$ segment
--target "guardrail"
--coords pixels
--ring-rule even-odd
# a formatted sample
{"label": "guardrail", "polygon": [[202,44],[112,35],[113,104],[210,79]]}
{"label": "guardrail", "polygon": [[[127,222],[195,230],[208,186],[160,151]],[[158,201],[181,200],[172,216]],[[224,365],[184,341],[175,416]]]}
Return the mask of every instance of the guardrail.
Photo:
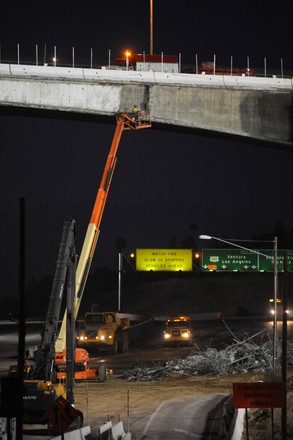
{"label": "guardrail", "polygon": [[[5,48],[2,44],[0,48],[0,63],[14,64],[21,65],[49,66],[71,68],[85,68],[96,69],[103,68],[111,70],[117,69],[122,70],[133,70],[126,61],[126,57],[113,58],[111,49],[108,50],[107,58],[99,59],[94,59],[94,49],[90,48],[89,53],[89,57],[82,58],[82,62],[76,63],[75,48],[70,48],[71,54],[66,56],[59,57],[56,44],[48,49],[45,42],[42,52],[41,58],[39,47],[36,43],[34,53],[31,57],[27,56],[27,50],[25,55],[26,60],[21,59],[21,48],[20,44],[16,44],[15,57],[8,56],[2,57],[1,53],[5,53]],[[273,77],[284,78],[292,78],[293,72],[286,68],[286,61],[281,57],[279,61],[279,68],[274,67],[270,67],[269,62],[265,56],[262,61],[258,60],[258,68],[251,64],[250,56],[246,57],[246,65],[235,65],[233,56],[229,56],[229,65],[218,61],[216,54],[213,54],[212,61],[200,60],[197,54],[195,54],[195,62],[191,64],[182,64],[182,54],[178,53],[178,69],[178,73],[182,73],[199,74],[203,73],[217,75],[236,75],[240,76],[243,71],[245,76]],[[161,59],[160,66],[168,64],[163,58],[170,56],[161,51],[160,58]]]}

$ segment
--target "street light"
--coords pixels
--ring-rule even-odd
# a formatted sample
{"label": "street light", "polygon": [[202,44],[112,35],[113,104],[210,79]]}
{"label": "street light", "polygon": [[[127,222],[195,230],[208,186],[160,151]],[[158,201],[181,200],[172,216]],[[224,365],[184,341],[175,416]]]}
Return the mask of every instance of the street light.
{"label": "street light", "polygon": [[[274,309],[273,332],[273,372],[275,376],[276,365],[277,349],[277,306],[278,278],[277,255],[277,237],[274,237],[274,240],[269,242],[274,243],[274,249],[273,256],[271,257],[260,252],[237,244],[233,242],[234,239],[225,239],[207,235],[200,235],[199,238],[200,239],[210,240],[211,239],[219,241],[248,251],[256,254],[265,256],[266,258],[270,258],[273,260],[274,268]],[[248,240],[241,240],[235,239],[237,241],[250,241]]]}
{"label": "street light", "polygon": [[125,53],[126,59],[126,69],[128,72],[129,68],[129,57],[131,56],[131,52],[127,50]]}
{"label": "street light", "polygon": [[57,46],[54,46],[54,50],[53,63],[54,67],[56,67],[57,60],[56,47]]}

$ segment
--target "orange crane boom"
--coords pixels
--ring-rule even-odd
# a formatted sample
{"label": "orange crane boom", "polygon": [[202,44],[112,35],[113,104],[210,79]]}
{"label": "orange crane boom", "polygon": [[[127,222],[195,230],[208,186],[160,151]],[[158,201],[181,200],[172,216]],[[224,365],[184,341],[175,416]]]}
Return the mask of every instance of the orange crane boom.
{"label": "orange crane boom", "polygon": [[[116,119],[117,123],[109,153],[106,162],[100,185],[96,197],[89,224],[87,230],[81,253],[78,263],[76,273],[76,289],[74,307],[74,314],[76,320],[78,313],[88,275],[99,235],[101,222],[109,191],[117,159],[117,153],[121,137],[124,130],[138,130],[151,127],[150,119],[148,114],[144,112],[139,112],[135,115],[124,113],[117,115]],[[66,313],[65,313],[57,340],[55,346],[56,353],[64,352],[66,345]]]}

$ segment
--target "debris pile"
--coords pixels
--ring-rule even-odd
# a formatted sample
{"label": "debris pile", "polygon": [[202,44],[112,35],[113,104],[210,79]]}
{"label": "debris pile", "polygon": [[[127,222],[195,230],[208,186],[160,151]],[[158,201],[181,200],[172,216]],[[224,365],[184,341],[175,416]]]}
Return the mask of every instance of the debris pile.
{"label": "debris pile", "polygon": [[[239,373],[265,371],[272,368],[273,356],[273,341],[269,339],[265,341],[256,342],[252,339],[257,335],[242,340],[236,339],[233,344],[221,350],[213,348],[208,348],[205,350],[200,350],[197,346],[186,358],[178,358],[167,361],[164,365],[159,364],[150,366],[140,365],[126,372],[122,377],[129,381],[144,381],[155,380],[175,373],[184,375],[195,376],[221,376]],[[293,343],[288,340],[287,347],[287,363],[288,367],[293,367]],[[278,340],[277,349],[277,361],[281,366],[282,358],[281,344]]]}

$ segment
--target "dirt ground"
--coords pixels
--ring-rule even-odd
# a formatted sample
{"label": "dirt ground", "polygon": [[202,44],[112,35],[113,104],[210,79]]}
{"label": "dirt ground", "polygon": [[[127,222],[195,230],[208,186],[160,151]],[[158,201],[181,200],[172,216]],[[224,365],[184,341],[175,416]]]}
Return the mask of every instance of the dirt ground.
{"label": "dirt ground", "polygon": [[[75,406],[84,413],[85,423],[93,427],[110,420],[114,423],[122,419],[125,431],[130,431],[136,440],[140,438],[144,428],[145,422],[162,402],[177,399],[181,397],[188,399],[196,394],[232,394],[232,383],[237,382],[252,382],[269,380],[264,373],[249,373],[251,374],[236,375],[224,377],[190,377],[179,375],[175,375],[151,382],[129,382],[111,376],[105,383],[95,383],[89,384],[81,383],[76,386],[75,395]],[[273,438],[272,434],[271,409],[249,409],[248,435],[250,440],[261,440]],[[287,439],[293,438],[293,370],[288,372],[287,409]],[[274,408],[274,440],[282,439],[281,430],[281,409]],[[246,439],[246,430],[242,439]]]}

